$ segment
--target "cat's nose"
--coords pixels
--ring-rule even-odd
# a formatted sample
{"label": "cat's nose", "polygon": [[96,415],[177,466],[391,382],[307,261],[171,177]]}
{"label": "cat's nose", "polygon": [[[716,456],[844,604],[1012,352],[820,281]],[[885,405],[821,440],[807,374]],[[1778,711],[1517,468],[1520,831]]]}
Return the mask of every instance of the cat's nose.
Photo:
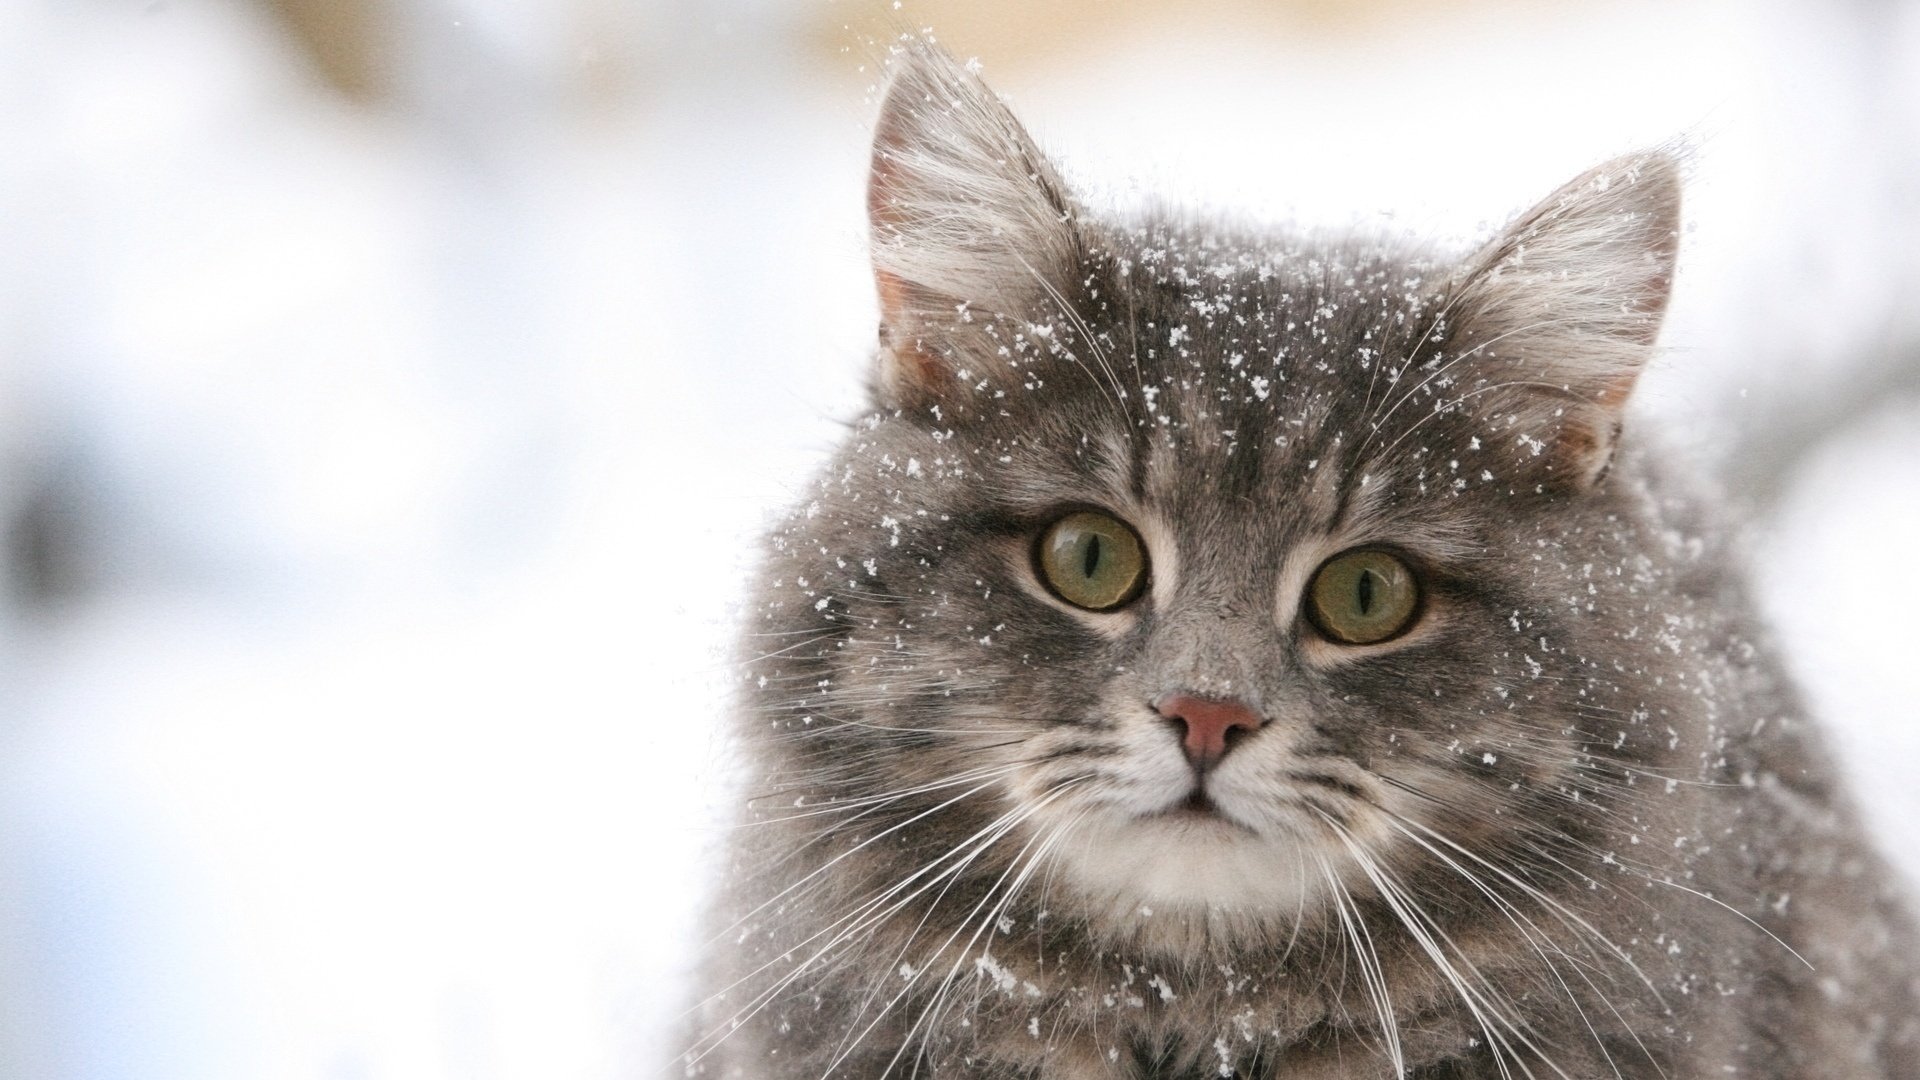
{"label": "cat's nose", "polygon": [[1153,701],[1153,708],[1164,718],[1183,727],[1182,745],[1189,760],[1198,768],[1208,769],[1223,757],[1239,735],[1257,730],[1264,723],[1259,715],[1241,701],[1209,699],[1174,691],[1163,695]]}

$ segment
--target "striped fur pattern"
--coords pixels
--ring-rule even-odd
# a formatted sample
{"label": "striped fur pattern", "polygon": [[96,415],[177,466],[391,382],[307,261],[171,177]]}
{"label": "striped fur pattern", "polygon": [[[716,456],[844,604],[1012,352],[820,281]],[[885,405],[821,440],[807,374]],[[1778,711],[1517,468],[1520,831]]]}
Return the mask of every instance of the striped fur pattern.
{"label": "striped fur pattern", "polygon": [[[1892,875],[1864,840],[1823,746],[1754,620],[1715,519],[1620,416],[1635,377],[1652,352],[1674,265],[1680,168],[1663,152],[1621,159],[1579,178],[1464,258],[1392,238],[1274,234],[1172,215],[1105,221],[1078,208],[1017,122],[971,72],[917,44],[904,50],[878,129],[870,204],[883,324],[872,406],[769,539],[745,636],[735,733],[749,780],[680,1063],[688,1076],[777,1080],[979,1077],[1030,1080],[1441,1078],[1920,1078],[1919,946]],[[1420,573],[1425,604],[1409,633],[1375,645],[1345,646],[1318,635],[1300,611],[1307,580],[1328,556],[1359,545],[1390,548]],[[1085,506],[1125,519],[1147,548],[1151,579],[1138,601],[1110,613],[1073,609],[1035,580],[1033,538],[1064,511]],[[1177,735],[1149,704],[1169,689],[1245,701],[1265,719],[1207,778],[1214,814],[1175,814],[1194,784]]]}

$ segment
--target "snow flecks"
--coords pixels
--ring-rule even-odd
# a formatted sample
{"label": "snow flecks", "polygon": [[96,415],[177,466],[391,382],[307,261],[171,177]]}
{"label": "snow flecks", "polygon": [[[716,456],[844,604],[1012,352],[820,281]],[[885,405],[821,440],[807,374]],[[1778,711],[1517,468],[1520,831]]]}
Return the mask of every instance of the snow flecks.
{"label": "snow flecks", "polygon": [[984,952],[975,959],[975,967],[998,990],[1004,994],[1013,995],[1018,987],[1018,981],[1012,973],[1001,965],[989,954]]}

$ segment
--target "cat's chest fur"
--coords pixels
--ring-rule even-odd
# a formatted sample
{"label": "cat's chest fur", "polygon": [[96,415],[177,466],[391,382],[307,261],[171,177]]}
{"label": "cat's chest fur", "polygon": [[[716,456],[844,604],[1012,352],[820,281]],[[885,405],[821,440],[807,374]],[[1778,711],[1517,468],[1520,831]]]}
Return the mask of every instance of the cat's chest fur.
{"label": "cat's chest fur", "polygon": [[1819,742],[1750,614],[1722,531],[1660,453],[1623,431],[1626,398],[1654,349],[1676,262],[1679,167],[1662,152],[1619,159],[1573,181],[1468,256],[1447,258],[1400,240],[1251,231],[1170,215],[1102,222],[1078,207],[1006,109],[969,73],[919,46],[904,54],[878,128],[869,200],[882,324],[871,408],[769,539],[743,644],[736,734],[748,784],[682,1061],[689,1075],[795,1080],[929,1076],[1037,1080],[1623,1077],[1866,1080],[1920,1076],[1920,949],[1898,883],[1864,839]]}

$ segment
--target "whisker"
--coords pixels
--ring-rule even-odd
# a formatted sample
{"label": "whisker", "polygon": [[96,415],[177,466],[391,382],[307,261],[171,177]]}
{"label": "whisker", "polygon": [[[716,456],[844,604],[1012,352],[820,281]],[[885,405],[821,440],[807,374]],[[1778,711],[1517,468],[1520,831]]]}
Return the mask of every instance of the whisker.
{"label": "whisker", "polygon": [[738,929],[740,925],[805,885],[827,873],[836,865],[882,839],[929,817],[991,786],[992,779],[1001,773],[1012,770],[1011,765],[991,775],[986,781],[882,831],[841,853],[756,906],[709,940],[710,945]]}
{"label": "whisker", "polygon": [[[1061,833],[1057,827],[1039,838],[1039,846],[1007,887],[999,903],[982,918],[980,928],[963,948],[954,968],[937,988],[928,1006],[903,1039],[903,1047],[913,1039],[915,1031],[919,1030],[923,1049],[940,1015],[944,1013],[959,966],[973,951],[981,930],[987,930],[987,940],[980,945],[981,956],[988,956],[993,936],[1001,919],[1037,866],[1044,862]],[[1074,783],[1067,782],[1054,789],[1036,809],[1042,808]],[[1030,840],[1014,858],[1013,864],[1019,867],[1021,858],[1035,843]],[[987,898],[991,898],[993,889],[989,889]]]}
{"label": "whisker", "polygon": [[[1009,823],[1025,812],[1016,807],[954,847],[797,944],[803,947],[825,935],[839,931],[829,941],[762,992],[720,1026],[728,1032],[753,1017],[834,949],[868,928],[884,921],[942,881],[954,878],[1010,827]],[[792,952],[790,948],[702,1001],[695,1010],[764,971]],[[916,880],[934,871],[941,864],[958,855],[966,855],[963,861],[940,871],[918,888],[897,900],[892,899]],[[717,1028],[694,1042],[695,1048],[711,1039],[715,1041],[689,1063],[694,1064],[713,1051],[725,1037],[725,1032]],[[987,836],[971,852],[965,849]]]}
{"label": "whisker", "polygon": [[[858,1033],[844,1041],[841,1049],[821,1075],[824,1080],[886,1016],[894,1006],[913,990],[920,977],[928,968],[922,964],[906,981],[906,985],[880,1009],[871,1022]],[[1002,817],[1006,824],[978,846],[968,859],[959,866],[961,870],[1020,824],[1038,813],[1067,790],[1067,785],[1054,790],[1041,799]],[[961,919],[958,926],[929,956],[936,957],[946,952],[971,921],[972,917],[989,903],[1002,884],[1019,867],[1019,859],[1039,838],[1031,838],[1002,874],[987,890],[974,909]],[[978,938],[979,930],[961,951],[942,983],[942,988],[956,975]],[[908,946],[938,905],[937,899],[928,908],[914,932],[908,937]],[[913,1029],[909,1029],[907,1036],[903,1039],[900,1053],[904,1052],[913,1035]],[[898,1061],[899,1052],[882,1072],[883,1076]],[[864,1007],[855,1015],[855,1023],[865,1011]]]}
{"label": "whisker", "polygon": [[1360,968],[1365,989],[1379,1017],[1382,1037],[1396,1078],[1405,1078],[1407,1070],[1389,990],[1369,933],[1349,893],[1323,857],[1316,852],[1315,856],[1333,897],[1338,918],[1353,949],[1353,958]]}
{"label": "whisker", "polygon": [[[1080,337],[1088,342],[1089,347],[1107,379],[1105,387],[1131,427],[1132,421],[1131,412],[1126,403],[1124,389],[1100,348],[1091,331],[1055,285],[1025,260],[1020,258],[1021,265],[1042,288],[1060,313],[1076,328]],[[1056,346],[1098,386],[1100,382],[1072,350],[1057,342]]]}
{"label": "whisker", "polygon": [[[1338,822],[1327,816],[1324,820],[1344,844],[1396,917],[1414,938],[1474,1017],[1496,1054],[1495,1062],[1504,1077],[1508,1074],[1506,1063],[1496,1053],[1503,1049],[1511,1054],[1511,1048],[1496,1027],[1518,1032],[1517,1025],[1469,986],[1435,939],[1453,948],[1484,989],[1487,984],[1448,936],[1430,921],[1418,907]],[[1522,1071],[1528,1071],[1522,1061]]]}

